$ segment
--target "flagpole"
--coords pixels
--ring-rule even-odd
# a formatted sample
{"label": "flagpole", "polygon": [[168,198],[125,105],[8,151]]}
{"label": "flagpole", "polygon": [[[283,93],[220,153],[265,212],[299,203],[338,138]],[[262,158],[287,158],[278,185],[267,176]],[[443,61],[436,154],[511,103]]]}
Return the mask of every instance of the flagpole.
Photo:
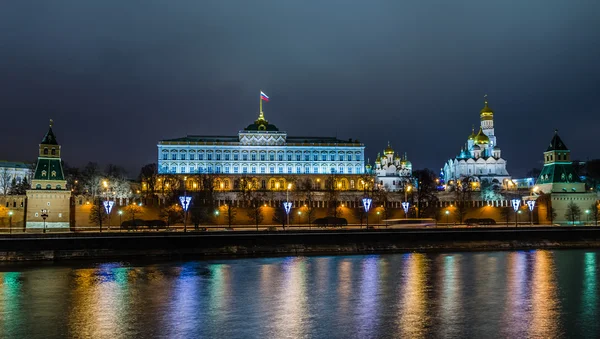
{"label": "flagpole", "polygon": [[262,89],[259,94],[259,102],[260,100],[259,108],[260,106],[259,110],[260,110],[259,112],[259,116],[262,116],[263,115],[262,106]]}

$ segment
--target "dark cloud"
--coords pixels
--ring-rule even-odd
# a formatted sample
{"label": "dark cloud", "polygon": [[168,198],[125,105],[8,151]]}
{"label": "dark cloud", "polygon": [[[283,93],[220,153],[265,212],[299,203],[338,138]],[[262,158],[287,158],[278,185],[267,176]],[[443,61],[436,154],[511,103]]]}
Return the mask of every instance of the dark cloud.
{"label": "dark cloud", "polygon": [[600,25],[596,14],[600,12],[600,3],[532,0],[489,3],[475,0],[409,2],[381,0],[367,2],[342,0],[310,1],[93,1],[62,0],[58,1],[16,1],[4,3],[0,15],[0,110],[4,119],[0,126],[1,158],[24,161],[35,157],[35,147],[45,132],[47,119],[53,117],[66,162],[82,164],[89,160],[123,164],[133,173],[144,163],[155,161],[157,140],[189,134],[234,134],[256,118],[259,88],[273,98],[265,107],[266,118],[293,135],[336,135],[341,138],[357,138],[366,144],[370,159],[390,141],[397,151],[407,152],[415,167],[439,168],[450,157],[457,153],[477,120],[485,92],[489,94],[490,104],[495,111],[496,134],[511,173],[521,175],[541,161],[541,153],[557,126],[576,159],[600,157],[594,137],[600,126],[600,112],[595,101],[600,90]]}

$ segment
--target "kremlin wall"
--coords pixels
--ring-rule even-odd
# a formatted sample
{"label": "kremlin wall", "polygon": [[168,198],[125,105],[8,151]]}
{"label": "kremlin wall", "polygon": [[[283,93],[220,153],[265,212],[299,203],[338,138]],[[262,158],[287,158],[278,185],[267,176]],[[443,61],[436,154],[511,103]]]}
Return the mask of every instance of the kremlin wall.
{"label": "kremlin wall", "polygon": [[[306,226],[323,217],[344,218],[344,223],[361,225],[376,225],[394,224],[389,219],[428,219],[439,225],[494,222],[499,225],[556,224],[590,225],[589,209],[598,203],[598,193],[587,190],[572,166],[569,150],[556,131],[547,149],[543,151],[544,168],[533,186],[520,188],[508,173],[506,161],[502,158],[494,125],[494,113],[486,98],[480,114],[480,126],[476,134],[474,127],[457,156],[447,161],[433,189],[429,187],[427,193],[413,174],[413,165],[406,155],[395,151],[389,143],[372,164],[364,156],[365,145],[352,138],[290,136],[268,121],[261,109],[258,119],[232,136],[212,136],[190,135],[179,138],[159,141],[155,182],[142,181],[136,195],[132,189],[118,198],[107,180],[96,195],[74,195],[62,167],[61,146],[54,135],[52,122],[38,149],[38,161],[30,177],[31,186],[24,195],[5,195],[0,197],[0,229],[7,232],[24,232],[84,231],[100,228],[100,222],[90,214],[108,211],[108,216],[102,222],[103,228],[117,228],[125,221],[137,219],[141,222],[161,220],[165,223],[182,225],[184,216],[178,196],[191,198],[185,224],[193,229],[196,220],[202,220],[198,225],[245,227],[256,225],[280,225],[289,219],[289,226]],[[577,205],[580,214],[571,220],[567,219],[567,211]],[[365,212],[364,198],[372,199],[372,207]],[[287,217],[283,209],[285,201],[292,203]],[[536,201],[533,211],[528,210],[527,201]],[[519,200],[519,206],[512,206],[515,200]]]}

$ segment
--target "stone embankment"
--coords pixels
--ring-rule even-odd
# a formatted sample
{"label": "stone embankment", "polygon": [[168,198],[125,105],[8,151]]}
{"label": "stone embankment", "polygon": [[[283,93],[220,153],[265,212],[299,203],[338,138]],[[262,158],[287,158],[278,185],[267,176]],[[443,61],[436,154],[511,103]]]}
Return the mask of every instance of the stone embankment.
{"label": "stone embankment", "polygon": [[363,254],[439,251],[476,251],[575,248],[600,248],[600,227],[552,227],[516,228],[494,227],[496,228],[360,230],[265,231],[193,232],[95,233],[24,234],[0,236],[0,261],[91,259],[109,259],[122,260],[151,257],[176,258],[196,258],[309,255]]}

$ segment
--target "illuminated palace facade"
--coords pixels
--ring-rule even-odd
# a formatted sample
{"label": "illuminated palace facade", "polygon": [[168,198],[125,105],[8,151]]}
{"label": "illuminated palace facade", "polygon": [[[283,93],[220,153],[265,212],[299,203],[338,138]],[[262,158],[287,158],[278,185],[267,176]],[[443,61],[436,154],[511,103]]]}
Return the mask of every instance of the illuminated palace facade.
{"label": "illuminated palace facade", "polygon": [[201,136],[189,135],[185,137],[160,141],[158,145],[158,168],[159,176],[164,177],[174,176],[186,179],[186,188],[192,190],[197,187],[195,176],[210,174],[215,180],[217,190],[235,190],[236,178],[246,177],[257,185],[256,189],[271,190],[286,190],[289,183],[304,178],[311,178],[316,189],[323,189],[324,182],[333,175],[338,189],[345,190],[362,190],[360,179],[365,174],[364,159],[364,145],[356,140],[340,140],[334,137],[293,137],[268,122],[261,111],[257,120],[242,130],[235,136]]}
{"label": "illuminated palace facade", "polygon": [[468,138],[467,142],[460,152],[455,158],[448,160],[443,169],[444,179],[448,188],[452,187],[454,182],[465,179],[471,182],[481,183],[486,182],[492,186],[503,187],[511,178],[506,168],[506,162],[501,156],[501,150],[497,143],[494,128],[494,111],[488,106],[487,97],[483,108],[480,112],[480,118],[481,124],[478,132],[476,135],[474,128]]}

